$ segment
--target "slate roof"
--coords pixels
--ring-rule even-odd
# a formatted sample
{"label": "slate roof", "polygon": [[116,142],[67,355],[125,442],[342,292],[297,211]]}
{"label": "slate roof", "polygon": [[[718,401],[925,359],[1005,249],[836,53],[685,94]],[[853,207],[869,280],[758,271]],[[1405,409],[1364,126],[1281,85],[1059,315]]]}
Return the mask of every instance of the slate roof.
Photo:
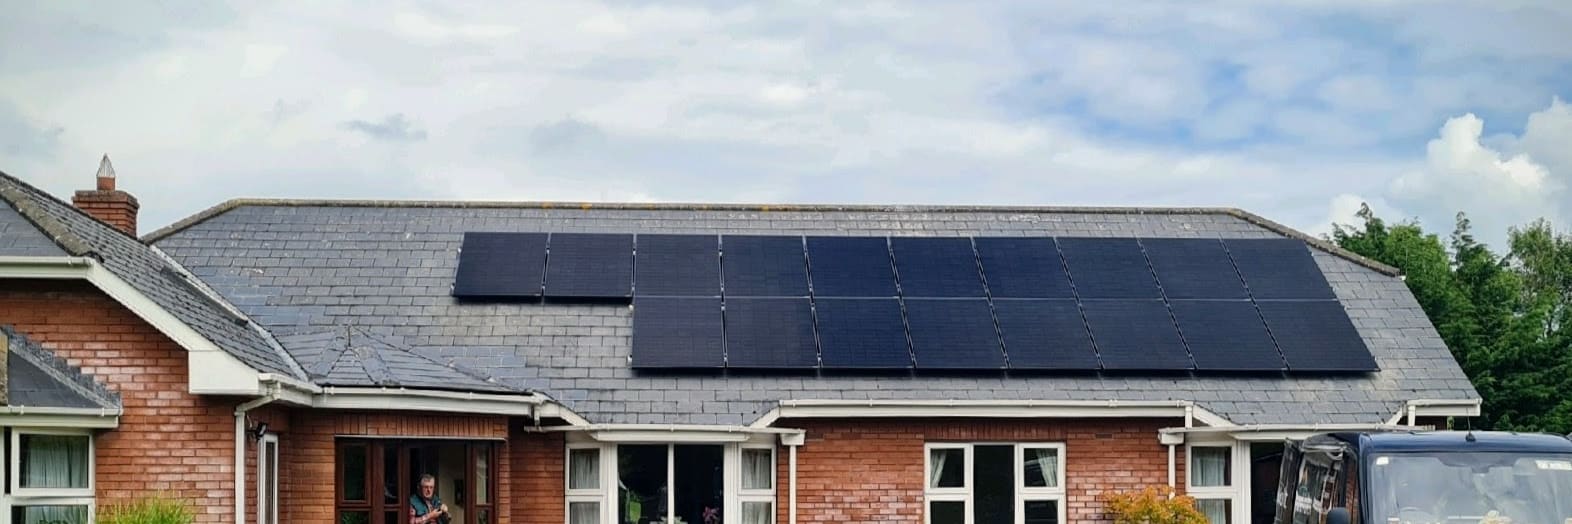
{"label": "slate roof", "polygon": [[120,405],[119,395],[44,348],[38,345],[8,326],[0,326],[0,330],[8,341],[9,356],[7,366],[9,406],[27,407],[119,409]]}
{"label": "slate roof", "polygon": [[1379,423],[1398,412],[1406,399],[1475,399],[1479,398],[1395,270],[1316,242],[1315,258],[1382,369],[1380,373],[1338,376],[1228,375],[1138,376],[1111,374],[1052,376],[793,376],[746,374],[707,376],[648,374],[629,368],[631,315],[628,305],[462,303],[449,296],[462,234],[467,231],[508,231],[956,236],[967,235],[1259,238],[1302,235],[1245,212],[1223,209],[904,207],[790,207],[501,203],[269,201],[229,202],[148,237],[257,321],[282,333],[351,325],[394,336],[416,353],[486,371],[502,382],[542,392],[596,423],[741,424],[751,422],[784,399],[1191,400],[1238,423]]}
{"label": "slate roof", "polygon": [[[267,332],[236,311],[230,311],[216,294],[203,292],[203,284],[189,280],[185,268],[139,240],[14,177],[0,173],[0,200],[8,204],[0,207],[0,229],[5,235],[0,242],[0,255],[90,256],[100,260],[105,268],[227,352],[257,370],[303,379],[303,374],[285,352],[273,342]],[[55,245],[55,251],[39,244],[39,236]]]}
{"label": "slate roof", "polygon": [[441,361],[401,345],[389,336],[376,334],[363,328],[348,326],[339,328],[278,336],[279,340],[306,370],[314,383],[325,386],[372,386],[509,393],[523,392],[505,383],[499,383],[477,371],[466,369],[455,364],[452,358]]}

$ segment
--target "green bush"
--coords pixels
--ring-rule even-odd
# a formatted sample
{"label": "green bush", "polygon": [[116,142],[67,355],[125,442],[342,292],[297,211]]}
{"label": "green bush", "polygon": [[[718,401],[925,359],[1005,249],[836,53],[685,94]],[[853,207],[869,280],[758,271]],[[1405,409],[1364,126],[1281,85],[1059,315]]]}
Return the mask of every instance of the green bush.
{"label": "green bush", "polygon": [[138,499],[114,504],[100,510],[97,520],[98,524],[190,524],[194,519],[194,512],[185,500],[159,494]]}

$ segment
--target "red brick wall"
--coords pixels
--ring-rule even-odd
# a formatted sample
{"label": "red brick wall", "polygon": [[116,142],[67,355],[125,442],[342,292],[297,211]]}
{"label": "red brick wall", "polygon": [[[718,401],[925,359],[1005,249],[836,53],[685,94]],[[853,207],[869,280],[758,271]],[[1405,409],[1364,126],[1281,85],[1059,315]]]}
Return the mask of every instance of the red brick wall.
{"label": "red brick wall", "polygon": [[565,518],[565,439],[562,433],[526,433],[516,430],[510,442],[513,452],[514,483],[512,491],[503,493],[513,500],[513,524],[561,524]]}
{"label": "red brick wall", "polygon": [[193,396],[187,393],[186,351],[89,284],[78,282],[35,282],[0,280],[0,323],[8,324],[120,393],[125,411],[116,430],[98,435],[96,442],[96,483],[100,507],[128,497],[160,491],[187,499],[196,506],[197,523],[231,522],[233,503],[233,401]]}
{"label": "red brick wall", "polygon": [[[923,421],[911,420],[870,421],[850,420],[781,421],[778,426],[806,428],[807,438],[798,455],[798,522],[891,522],[922,523],[924,507],[924,444],[931,442],[1064,442],[1068,522],[1107,522],[1101,497],[1108,492],[1167,485],[1168,448],[1157,443],[1157,429],[1183,424],[1180,420],[1136,419],[1062,420],[999,420],[951,419]],[[787,522],[787,451],[781,448],[778,522]],[[1177,479],[1183,479],[1183,447],[1177,451]]]}
{"label": "red brick wall", "polygon": [[[501,439],[508,436],[508,418],[501,416],[472,416],[431,413],[349,412],[317,410],[295,410],[290,413],[289,432],[280,434],[281,470],[280,500],[288,503],[280,506],[280,522],[329,524],[334,523],[335,443],[339,436],[391,437],[434,437],[458,439]],[[512,500],[507,495],[512,487],[513,466],[508,446],[501,446],[497,457],[498,497],[496,509],[499,524],[508,524]]]}
{"label": "red brick wall", "polygon": [[[1000,420],[952,419],[932,421],[904,420],[783,420],[779,426],[805,428],[808,437],[798,456],[798,521],[846,523],[895,522],[922,523],[924,507],[924,444],[930,442],[1058,442],[1066,444],[1067,522],[1106,522],[1101,496],[1108,492],[1167,485],[1168,448],[1157,443],[1158,428],[1182,425],[1182,420],[1137,419],[1077,420]],[[514,453],[513,524],[557,524],[563,522],[564,443],[561,434],[514,433],[511,443]],[[777,459],[777,523],[788,523],[789,449],[780,446]],[[1182,491],[1184,457],[1182,445],[1176,452],[1176,477]]]}

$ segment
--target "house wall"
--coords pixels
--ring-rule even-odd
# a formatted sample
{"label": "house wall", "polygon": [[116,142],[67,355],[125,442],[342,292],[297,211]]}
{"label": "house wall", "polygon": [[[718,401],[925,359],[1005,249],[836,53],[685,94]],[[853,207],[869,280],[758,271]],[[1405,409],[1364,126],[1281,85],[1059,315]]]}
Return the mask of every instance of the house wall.
{"label": "house wall", "polygon": [[[1157,442],[1157,429],[1184,424],[1181,419],[1041,419],[1019,420],[969,419],[923,420],[782,420],[776,425],[806,429],[806,443],[798,450],[798,522],[924,522],[924,444],[934,442],[1057,442],[1065,443],[1066,503],[1067,522],[1085,523],[1112,522],[1104,513],[1104,494],[1150,486],[1167,486],[1168,448]],[[789,497],[784,447],[779,461],[778,522],[786,522]],[[1182,492],[1185,459],[1182,445],[1176,453],[1176,479]]]}
{"label": "house wall", "polygon": [[[411,437],[500,440],[508,437],[508,418],[503,416],[473,416],[418,412],[368,412],[313,410],[292,410],[289,415],[289,432],[280,433],[281,458],[280,522],[332,524],[334,520],[335,442],[338,437]],[[497,479],[499,496],[496,502],[497,524],[509,524],[512,500],[513,462],[509,445],[499,446]]]}
{"label": "house wall", "polygon": [[0,280],[0,323],[7,323],[121,394],[124,411],[118,428],[96,437],[96,488],[99,507],[141,495],[162,492],[191,501],[196,511],[196,523],[231,522],[233,509],[233,400],[194,396],[187,392],[187,361],[184,349],[89,284],[71,281],[52,282]]}
{"label": "house wall", "polygon": [[[798,522],[871,523],[922,523],[924,508],[924,444],[934,442],[1056,442],[1066,444],[1066,502],[1068,522],[1087,523],[1109,522],[1102,497],[1108,493],[1151,486],[1167,487],[1168,448],[1157,443],[1157,429],[1184,424],[1181,419],[999,420],[975,419],[912,420],[781,420],[777,426],[806,429],[806,442],[798,451]],[[513,524],[559,524],[564,521],[564,475],[565,445],[562,433],[515,433],[511,440],[513,452]],[[777,523],[788,523],[789,485],[788,448],[777,448]],[[1184,447],[1177,447],[1176,478],[1182,493],[1185,470]]]}

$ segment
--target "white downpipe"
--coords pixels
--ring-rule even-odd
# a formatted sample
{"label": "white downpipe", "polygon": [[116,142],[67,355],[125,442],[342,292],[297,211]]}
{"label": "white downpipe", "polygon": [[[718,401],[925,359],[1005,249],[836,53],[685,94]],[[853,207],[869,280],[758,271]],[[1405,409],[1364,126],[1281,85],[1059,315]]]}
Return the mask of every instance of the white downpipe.
{"label": "white downpipe", "polygon": [[235,453],[234,476],[235,524],[245,524],[246,511],[245,494],[245,459],[246,413],[253,409],[272,402],[279,398],[279,393],[275,385],[273,390],[268,395],[248,401],[237,406],[234,411],[235,423]]}
{"label": "white downpipe", "polygon": [[797,524],[797,450],[798,446],[792,445],[789,450],[789,524]]}
{"label": "white downpipe", "polygon": [[1416,422],[1417,411],[1417,407],[1414,403],[1409,403],[1407,407],[1407,425],[1414,426]]}
{"label": "white downpipe", "polygon": [[1170,444],[1168,447],[1168,460],[1167,479],[1171,497],[1176,490],[1176,445]]}

